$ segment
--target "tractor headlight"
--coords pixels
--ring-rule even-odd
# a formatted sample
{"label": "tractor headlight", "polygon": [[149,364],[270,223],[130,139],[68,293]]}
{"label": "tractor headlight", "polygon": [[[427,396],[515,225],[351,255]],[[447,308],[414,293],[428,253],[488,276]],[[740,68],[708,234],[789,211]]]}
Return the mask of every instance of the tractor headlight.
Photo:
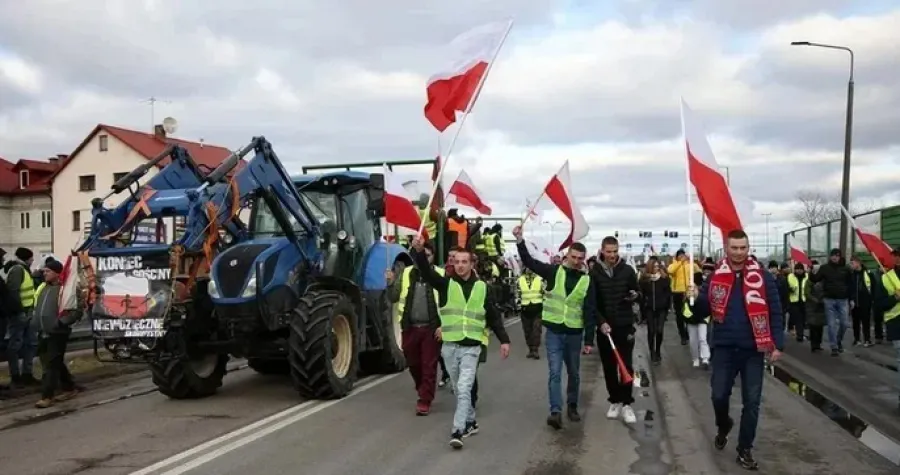
{"label": "tractor headlight", "polygon": [[257,290],[257,279],[255,273],[249,280],[242,293],[241,294],[241,298],[246,298],[255,297]]}
{"label": "tractor headlight", "polygon": [[217,285],[215,279],[211,278],[209,282],[207,287],[207,291],[208,295],[212,298],[220,298],[221,296]]}
{"label": "tractor headlight", "polygon": [[344,230],[340,230],[339,232],[338,230],[337,236],[338,240],[343,241],[347,239],[348,237],[348,233]]}

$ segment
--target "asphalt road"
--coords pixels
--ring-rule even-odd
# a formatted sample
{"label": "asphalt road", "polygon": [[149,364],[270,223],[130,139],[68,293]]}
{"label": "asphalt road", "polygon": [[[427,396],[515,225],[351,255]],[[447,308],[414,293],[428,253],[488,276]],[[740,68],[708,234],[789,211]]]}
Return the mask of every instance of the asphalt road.
{"label": "asphalt road", "polygon": [[[17,475],[100,474],[168,475],[185,474],[270,474],[297,473],[317,475],[416,474],[566,475],[617,474],[720,474],[743,473],[734,463],[733,445],[722,452],[711,451],[712,428],[707,374],[689,367],[688,349],[677,344],[670,328],[663,366],[648,367],[643,331],[639,331],[636,364],[643,387],[636,390],[639,422],[632,427],[605,419],[605,389],[596,356],[584,357],[582,368],[582,422],[555,433],[546,426],[546,360],[526,360],[520,325],[509,327],[514,351],[508,360],[500,360],[495,341],[490,347],[488,361],[480,370],[479,434],[466,439],[466,447],[459,453],[447,446],[453,401],[448,391],[440,390],[431,416],[415,417],[412,381],[406,373],[361,380],[353,394],[338,401],[300,402],[286,378],[260,376],[245,368],[228,375],[218,395],[199,401],[171,401],[156,393],[145,379],[123,380],[119,388],[93,391],[52,411],[30,410],[0,414],[0,468]],[[764,474],[896,474],[900,468],[888,462],[771,377],[766,384],[757,453]],[[736,394],[733,411],[739,417],[740,403]]]}

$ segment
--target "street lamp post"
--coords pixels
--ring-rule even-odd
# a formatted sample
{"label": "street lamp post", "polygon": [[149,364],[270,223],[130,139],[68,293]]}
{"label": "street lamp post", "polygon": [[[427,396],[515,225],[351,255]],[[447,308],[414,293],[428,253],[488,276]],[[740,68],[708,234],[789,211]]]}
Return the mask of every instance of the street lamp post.
{"label": "street lamp post", "polygon": [[[824,44],[805,41],[796,41],[791,43],[792,46],[806,46],[840,50],[848,52],[850,56],[850,66],[847,95],[847,104],[845,130],[844,156],[841,197],[841,203],[844,208],[849,210],[850,176],[852,137],[854,90],[854,64],[855,58],[854,53],[850,48],[843,46]],[[840,231],[840,240],[839,247],[843,255],[847,255],[848,231],[849,224],[845,214],[841,212]]]}
{"label": "street lamp post", "polygon": [[547,221],[543,221],[542,224],[547,225],[549,225],[551,229],[550,238],[551,242],[550,245],[553,246],[555,245],[554,236],[554,230],[555,226],[561,224],[565,224],[561,221],[557,221],[553,222]]}
{"label": "street lamp post", "polygon": [[765,239],[766,255],[769,256],[771,251],[770,249],[769,236],[769,217],[773,214],[771,212],[762,214],[765,218],[765,222],[766,232]]}

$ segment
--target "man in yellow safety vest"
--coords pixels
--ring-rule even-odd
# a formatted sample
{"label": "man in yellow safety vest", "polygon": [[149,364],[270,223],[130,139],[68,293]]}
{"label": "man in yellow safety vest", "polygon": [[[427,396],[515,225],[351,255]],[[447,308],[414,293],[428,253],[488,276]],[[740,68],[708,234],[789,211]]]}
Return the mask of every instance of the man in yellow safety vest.
{"label": "man in yellow safety vest", "polygon": [[525,268],[523,273],[518,280],[518,284],[521,313],[521,319],[527,345],[530,350],[526,357],[536,360],[540,359],[539,350],[542,335],[541,318],[543,307],[543,279],[535,274],[531,269]]}
{"label": "man in yellow safety vest", "polygon": [[562,265],[548,264],[536,260],[531,256],[522,236],[521,226],[517,226],[512,232],[517,242],[517,250],[525,268],[531,269],[546,282],[541,317],[542,324],[547,330],[545,339],[548,362],[548,391],[550,411],[546,424],[557,430],[562,429],[562,392],[561,381],[562,365],[566,366],[568,378],[567,383],[567,415],[570,421],[577,422],[581,420],[578,408],[580,385],[580,358],[585,327],[595,327],[597,319],[595,292],[591,283],[591,277],[581,270],[585,263],[586,249],[583,244],[575,242],[570,246]]}
{"label": "man in yellow safety vest", "polygon": [[453,277],[445,277],[436,272],[424,253],[424,240],[417,236],[412,243],[412,253],[417,267],[425,280],[438,294],[438,312],[440,316],[440,327],[437,331],[437,337],[444,341],[441,353],[448,371],[457,401],[453,421],[450,445],[457,450],[463,447],[463,438],[476,434],[479,430],[471,394],[483,345],[487,344],[489,336],[486,328],[492,330],[500,342],[501,357],[505,359],[509,354],[509,339],[500,316],[496,311],[486,285],[473,272],[473,254],[467,250],[457,250],[454,262],[455,270]]}
{"label": "man in yellow safety vest", "polygon": [[[897,360],[900,361],[900,249],[894,249],[892,252],[894,262],[891,269],[886,268],[881,280],[885,291],[882,295],[882,299],[881,306],[884,310],[884,316],[887,340],[891,341],[896,353]],[[898,410],[900,410],[900,400],[898,400]]]}
{"label": "man in yellow safety vest", "polygon": [[35,301],[35,288],[30,270],[34,257],[33,252],[26,248],[18,248],[15,252],[15,259],[9,261],[3,267],[3,275],[7,288],[7,306],[8,320],[7,333],[9,337],[7,348],[7,359],[11,381],[14,386],[37,386],[41,384],[33,375],[33,362],[37,349],[37,330],[31,325],[32,313]]}

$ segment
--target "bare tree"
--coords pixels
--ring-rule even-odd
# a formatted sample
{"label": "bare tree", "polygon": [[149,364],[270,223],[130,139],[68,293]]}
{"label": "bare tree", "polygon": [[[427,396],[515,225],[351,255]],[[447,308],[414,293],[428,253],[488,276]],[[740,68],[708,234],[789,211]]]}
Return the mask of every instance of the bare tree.
{"label": "bare tree", "polygon": [[[802,190],[795,195],[799,203],[793,214],[795,221],[807,226],[813,226],[842,218],[841,217],[840,200],[833,196],[824,195],[818,191]],[[879,209],[881,205],[880,201],[872,198],[863,198],[852,201],[849,211],[853,215],[864,214]]]}

